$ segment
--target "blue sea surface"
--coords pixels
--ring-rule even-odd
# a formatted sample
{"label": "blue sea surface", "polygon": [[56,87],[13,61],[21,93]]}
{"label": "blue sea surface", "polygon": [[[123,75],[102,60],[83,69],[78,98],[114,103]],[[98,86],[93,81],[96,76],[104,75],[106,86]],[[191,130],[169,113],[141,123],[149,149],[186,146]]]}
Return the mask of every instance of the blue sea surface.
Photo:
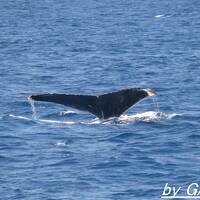
{"label": "blue sea surface", "polygon": [[[145,199],[152,200],[160,199],[166,183],[173,186],[186,188],[190,184],[195,182],[200,184],[200,44],[200,0],[179,0],[175,1],[165,0],[132,1],[128,0],[87,0],[83,1],[77,0],[70,1],[64,0],[33,0],[0,0],[0,199],[5,200],[25,199],[32,200],[131,200]],[[28,95],[42,93],[67,93],[97,95],[130,87],[155,88],[157,92],[156,98],[148,98],[130,109],[119,118],[102,122],[90,114],[56,104],[36,102],[34,116],[30,104],[27,100]],[[178,195],[185,195],[184,190]]]}

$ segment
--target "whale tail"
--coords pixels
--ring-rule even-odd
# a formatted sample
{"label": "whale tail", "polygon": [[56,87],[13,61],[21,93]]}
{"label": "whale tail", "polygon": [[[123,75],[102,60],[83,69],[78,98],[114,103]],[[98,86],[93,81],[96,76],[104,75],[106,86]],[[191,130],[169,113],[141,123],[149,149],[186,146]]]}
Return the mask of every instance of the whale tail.
{"label": "whale tail", "polygon": [[155,90],[151,89],[131,88],[130,89],[126,89],[115,92],[104,94],[99,96],[85,95],[63,94],[46,94],[32,95],[27,98],[29,99],[39,101],[51,102],[64,105],[70,107],[80,110],[89,112],[101,119],[106,119],[112,117],[118,117],[132,106],[138,102],[146,97],[155,95]]}

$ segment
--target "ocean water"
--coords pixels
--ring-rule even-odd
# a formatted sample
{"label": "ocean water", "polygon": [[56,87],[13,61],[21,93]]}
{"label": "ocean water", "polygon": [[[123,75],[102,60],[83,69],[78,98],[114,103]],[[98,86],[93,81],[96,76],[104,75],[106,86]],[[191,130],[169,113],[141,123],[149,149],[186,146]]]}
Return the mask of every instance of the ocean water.
{"label": "ocean water", "polygon": [[[130,1],[97,0],[73,1],[33,0],[0,0],[0,6],[0,185],[0,199],[5,200],[23,199],[30,200],[127,200],[146,199],[151,200],[160,199],[166,182],[171,186],[186,188],[192,182],[200,183],[200,104],[200,70],[200,0],[182,0],[172,1],[168,0]],[[26,100],[30,94],[58,92],[63,93],[93,94],[97,95],[130,87],[155,88],[157,92],[156,98],[148,98],[130,109],[119,118],[107,120],[103,122],[89,114],[51,103],[35,103],[36,113],[33,114],[30,103]],[[184,195],[183,191],[178,195]]]}

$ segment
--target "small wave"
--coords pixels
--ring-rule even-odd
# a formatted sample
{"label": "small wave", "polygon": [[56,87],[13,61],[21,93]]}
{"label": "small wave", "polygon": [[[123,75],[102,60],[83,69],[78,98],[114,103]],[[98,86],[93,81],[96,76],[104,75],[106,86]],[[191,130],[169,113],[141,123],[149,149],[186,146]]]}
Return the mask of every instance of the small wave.
{"label": "small wave", "polygon": [[192,134],[187,137],[190,139],[197,139],[195,140],[199,139],[198,140],[200,139],[200,135],[196,134]]}
{"label": "small wave", "polygon": [[140,113],[132,115],[123,115],[117,118],[118,117],[110,118],[105,120],[101,120],[97,118],[93,119],[94,120],[82,121],[61,121],[57,120],[41,119],[37,118],[37,119],[25,117],[26,116],[19,116],[11,114],[9,116],[14,118],[31,121],[42,123],[59,124],[68,124],[66,125],[81,124],[89,125],[98,124],[127,124],[140,121],[145,122],[154,122],[162,120],[168,120],[180,115],[181,114],[172,113],[174,114],[168,114],[160,112],[148,111],[149,112]]}
{"label": "small wave", "polygon": [[166,16],[164,15],[156,15],[155,18],[160,18]]}
{"label": "small wave", "polygon": [[165,14],[159,14],[161,15],[157,15],[153,17],[157,19],[164,18],[169,18],[174,16],[170,14],[163,15]]}
{"label": "small wave", "polygon": [[61,140],[62,141],[58,141],[56,144],[56,146],[62,147],[66,146],[66,145],[65,141]]}

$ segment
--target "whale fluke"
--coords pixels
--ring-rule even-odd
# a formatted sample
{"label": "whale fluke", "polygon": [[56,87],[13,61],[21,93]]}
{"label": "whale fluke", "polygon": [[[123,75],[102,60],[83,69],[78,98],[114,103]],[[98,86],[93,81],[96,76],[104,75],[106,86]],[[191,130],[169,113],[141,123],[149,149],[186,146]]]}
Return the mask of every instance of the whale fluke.
{"label": "whale fluke", "polygon": [[112,117],[118,117],[132,106],[138,102],[146,97],[155,95],[155,90],[151,89],[131,88],[130,89],[126,89],[101,95],[99,96],[86,95],[64,94],[55,94],[57,93],[50,94],[46,94],[32,95],[27,98],[29,99],[39,101],[51,102],[60,104],[80,110],[89,112],[101,119],[106,119]]}

